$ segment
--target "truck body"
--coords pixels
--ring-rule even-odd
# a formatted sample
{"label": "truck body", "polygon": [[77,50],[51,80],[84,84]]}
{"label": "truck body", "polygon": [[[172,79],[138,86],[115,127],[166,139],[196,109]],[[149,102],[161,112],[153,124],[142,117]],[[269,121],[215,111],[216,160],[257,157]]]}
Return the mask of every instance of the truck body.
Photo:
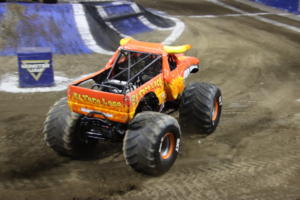
{"label": "truck body", "polygon": [[70,108],[73,112],[85,115],[93,114],[93,117],[100,118],[104,118],[111,121],[125,124],[129,122],[141,108],[141,101],[151,94],[154,99],[150,100],[155,102],[157,110],[162,110],[166,102],[171,102],[176,100],[183,92],[185,85],[184,80],[190,73],[194,73],[198,71],[199,59],[193,57],[185,56],[183,53],[192,47],[190,45],[174,46],[165,46],[159,43],[153,43],[137,41],[130,38],[121,39],[121,45],[116,51],[104,68],[80,80],[73,82],[68,89],[68,103]]}

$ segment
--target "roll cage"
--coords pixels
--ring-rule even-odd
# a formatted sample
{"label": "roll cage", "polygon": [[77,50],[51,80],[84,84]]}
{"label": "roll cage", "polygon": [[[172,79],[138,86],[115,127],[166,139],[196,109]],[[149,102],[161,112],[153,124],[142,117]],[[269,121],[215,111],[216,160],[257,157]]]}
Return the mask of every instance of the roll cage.
{"label": "roll cage", "polygon": [[117,57],[112,66],[109,70],[104,80],[99,83],[95,83],[92,87],[92,89],[98,88],[103,91],[107,91],[116,93],[121,94],[125,94],[137,88],[157,75],[162,72],[162,55],[150,53],[128,50],[121,49]]}

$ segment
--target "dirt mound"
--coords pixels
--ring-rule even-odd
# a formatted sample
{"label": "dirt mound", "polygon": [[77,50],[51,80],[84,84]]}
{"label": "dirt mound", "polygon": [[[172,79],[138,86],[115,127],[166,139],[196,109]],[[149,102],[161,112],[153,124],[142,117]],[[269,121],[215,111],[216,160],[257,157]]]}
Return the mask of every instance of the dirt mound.
{"label": "dirt mound", "polygon": [[6,56],[16,54],[18,48],[25,47],[50,47],[54,54],[88,54],[92,53],[111,54],[117,47],[121,38],[143,33],[146,32],[163,32],[172,30],[175,24],[172,20],[152,13],[134,3],[125,1],[120,3],[109,2],[101,3],[69,4],[50,4],[28,3],[4,3],[0,4],[0,55]]}

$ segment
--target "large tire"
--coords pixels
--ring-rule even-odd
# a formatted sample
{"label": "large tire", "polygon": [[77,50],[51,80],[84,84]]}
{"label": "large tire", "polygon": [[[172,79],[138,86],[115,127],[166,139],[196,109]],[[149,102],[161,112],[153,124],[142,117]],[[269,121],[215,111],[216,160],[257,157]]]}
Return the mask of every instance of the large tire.
{"label": "large tire", "polygon": [[185,89],[181,98],[181,102],[179,108],[179,118],[180,124],[184,132],[191,133],[197,133],[206,135],[210,134],[215,131],[216,127],[218,126],[221,114],[222,106],[222,98],[220,89],[214,85],[206,83],[192,83]]}
{"label": "large tire", "polygon": [[126,161],[128,165],[138,172],[146,174],[155,176],[160,175],[164,173],[169,170],[175,161],[179,150],[180,140],[181,133],[179,125],[176,119],[168,115],[156,112],[145,111],[136,115],[136,117],[130,122],[129,127],[126,133],[124,140],[123,150]]}
{"label": "large tire", "polygon": [[62,98],[55,103],[49,111],[46,119],[44,123],[43,133],[44,135],[44,139],[48,145],[55,151],[61,155],[70,157],[75,158],[79,158],[84,157],[90,154],[94,149],[96,145],[96,141],[85,138],[84,140],[80,134],[80,115],[76,113],[70,111],[67,102],[67,98]]}

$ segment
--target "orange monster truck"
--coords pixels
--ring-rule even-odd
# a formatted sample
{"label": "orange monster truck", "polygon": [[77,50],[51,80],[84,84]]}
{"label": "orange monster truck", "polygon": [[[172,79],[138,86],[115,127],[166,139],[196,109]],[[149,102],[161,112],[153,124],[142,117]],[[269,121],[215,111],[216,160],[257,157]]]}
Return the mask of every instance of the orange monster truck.
{"label": "orange monster truck", "polygon": [[120,40],[120,46],[103,69],[71,84],[68,89],[68,97],[58,100],[50,110],[44,123],[43,131],[47,144],[57,152],[62,155],[74,157],[87,156],[96,146],[98,140],[117,142],[123,141],[123,149],[126,162],[135,170],[142,173],[152,175],[159,175],[169,170],[176,158],[179,151],[181,132],[180,126],[176,119],[168,114],[179,109],[179,122],[184,130],[207,134],[212,133],[216,128],[220,119],[222,104],[221,92],[215,85],[204,83],[193,83],[185,88],[185,79],[190,74],[198,71],[199,59],[192,57],[184,56],[184,52],[191,48],[191,45],[173,46],[165,46],[159,43],[151,43],[138,41],[130,38]]}

